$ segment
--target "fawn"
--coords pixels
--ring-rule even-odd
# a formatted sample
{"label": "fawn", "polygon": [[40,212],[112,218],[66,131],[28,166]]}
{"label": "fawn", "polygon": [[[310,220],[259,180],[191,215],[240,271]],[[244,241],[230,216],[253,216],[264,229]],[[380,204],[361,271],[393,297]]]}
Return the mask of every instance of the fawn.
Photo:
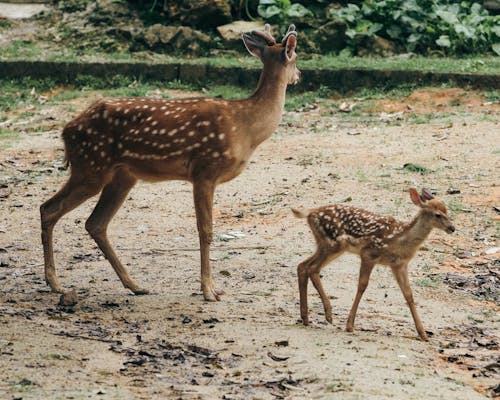
{"label": "fawn", "polygon": [[210,244],[212,240],[212,213],[214,192],[217,185],[232,179],[240,174],[257,146],[272,135],[278,126],[283,112],[287,85],[297,83],[301,73],[296,67],[296,28],[292,24],[281,42],[277,42],[270,32],[270,26],[266,25],[265,30],[243,34],[242,39],[249,53],[263,61],[263,69],[255,92],[248,99],[231,101],[204,97],[169,100],[144,98],[103,99],[94,104],[65,126],[62,134],[67,162],[71,171],[69,179],[59,192],[41,206],[41,226],[46,281],[54,292],[65,293],[55,273],[53,249],[53,229],[59,218],[101,191],[98,203],[86,223],[86,228],[108,260],[124,286],[136,294],[147,294],[147,290],[138,286],[119,260],[107,238],[107,226],[138,179],[153,182],[168,180],[185,180],[192,183],[201,257],[201,287],[205,300],[218,301],[223,291],[216,288],[212,277],[209,256]]}
{"label": "fawn", "polygon": [[317,247],[315,254],[298,265],[297,271],[300,296],[300,311],[303,324],[308,325],[307,285],[309,277],[321,298],[327,322],[332,323],[332,309],[331,304],[323,288],[320,276],[321,269],[346,251],[360,255],[361,263],[357,292],[347,320],[346,330],[352,333],[357,309],[362,296],[368,284],[372,269],[377,264],[382,264],[390,267],[410,309],[418,334],[426,342],[428,338],[416,309],[408,277],[408,264],[414,256],[433,228],[437,228],[449,233],[455,232],[455,228],[448,217],[445,204],[435,198],[428,189],[422,189],[421,194],[411,187],[409,191],[412,201],[421,209],[410,223],[400,222],[390,216],[381,216],[362,209],[341,205],[331,205],[307,211],[292,209],[296,217],[306,218],[316,241]]}

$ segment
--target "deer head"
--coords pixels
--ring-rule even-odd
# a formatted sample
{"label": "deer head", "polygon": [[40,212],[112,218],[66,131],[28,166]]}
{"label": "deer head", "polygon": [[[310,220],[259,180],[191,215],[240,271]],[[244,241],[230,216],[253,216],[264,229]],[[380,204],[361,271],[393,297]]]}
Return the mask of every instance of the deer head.
{"label": "deer head", "polygon": [[421,208],[422,217],[434,228],[440,229],[448,233],[454,233],[455,228],[448,216],[446,207],[444,203],[436,199],[428,189],[423,188],[420,195],[414,188],[410,188],[409,190],[412,201],[416,205]]}
{"label": "deer head", "polygon": [[280,44],[278,44],[270,32],[270,25],[266,23],[264,31],[254,31],[242,35],[243,42],[250,54],[260,59],[265,64],[279,65],[286,70],[287,84],[296,84],[300,78],[300,72],[296,66],[296,55],[295,50],[297,42],[295,27],[293,24],[289,26],[288,30]]}

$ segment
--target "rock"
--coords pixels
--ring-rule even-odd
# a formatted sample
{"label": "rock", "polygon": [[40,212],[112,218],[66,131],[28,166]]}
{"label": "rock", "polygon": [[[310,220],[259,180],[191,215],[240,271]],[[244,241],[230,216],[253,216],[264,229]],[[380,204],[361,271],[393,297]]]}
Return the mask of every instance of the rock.
{"label": "rock", "polygon": [[58,305],[64,307],[72,307],[76,305],[78,301],[77,294],[75,290],[74,289],[69,291],[68,291],[61,294],[60,299]]}
{"label": "rock", "polygon": [[229,0],[207,0],[203,1],[181,0],[167,1],[166,10],[169,21],[178,21],[183,25],[187,25],[199,28],[214,28],[231,21],[231,6]]}
{"label": "rock", "polygon": [[242,33],[249,32],[253,30],[264,30],[264,23],[259,21],[241,21],[235,21],[229,24],[223,25],[216,28],[222,38],[225,47],[233,47],[237,46],[240,47],[241,41],[241,37]]}
{"label": "rock", "polygon": [[162,53],[172,53],[180,50],[184,53],[199,54],[202,49],[210,48],[211,38],[199,31],[190,28],[186,26],[165,26],[160,24],[156,24],[151,26],[144,31],[143,38],[145,45],[151,50]]}
{"label": "rock", "polygon": [[357,56],[381,56],[385,57],[394,55],[398,53],[398,49],[395,43],[379,36],[373,35],[374,36],[367,37],[364,42],[361,49],[358,52]]}
{"label": "rock", "polygon": [[346,30],[346,26],[344,22],[336,20],[333,20],[321,26],[316,30],[312,33],[313,40],[318,48],[323,52],[329,52],[333,51],[337,52],[343,49],[346,45],[346,38],[345,34]]}

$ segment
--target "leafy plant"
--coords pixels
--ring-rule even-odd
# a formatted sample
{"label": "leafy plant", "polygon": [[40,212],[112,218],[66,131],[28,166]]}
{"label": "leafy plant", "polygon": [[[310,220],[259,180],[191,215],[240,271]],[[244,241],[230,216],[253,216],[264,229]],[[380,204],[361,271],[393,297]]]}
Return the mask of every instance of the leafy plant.
{"label": "leafy plant", "polygon": [[279,24],[281,27],[291,20],[308,16],[312,16],[312,12],[300,3],[291,4],[291,0],[259,0],[258,10],[258,14],[268,22]]}
{"label": "leafy plant", "polygon": [[330,10],[331,17],[344,22],[347,26],[348,47],[355,51],[365,38],[377,35],[394,42],[408,51],[427,54],[435,52],[451,55],[492,51],[500,56],[500,16],[490,16],[481,4],[468,0],[459,2],[448,0],[366,0],[361,6],[350,4],[343,8]]}

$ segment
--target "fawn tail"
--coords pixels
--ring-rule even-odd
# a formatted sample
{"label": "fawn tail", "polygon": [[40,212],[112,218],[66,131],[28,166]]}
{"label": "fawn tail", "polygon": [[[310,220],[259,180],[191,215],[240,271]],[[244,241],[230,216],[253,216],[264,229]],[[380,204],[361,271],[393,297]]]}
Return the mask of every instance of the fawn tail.
{"label": "fawn tail", "polygon": [[295,216],[295,217],[300,218],[305,218],[309,215],[309,211],[307,210],[302,210],[291,208],[292,211]]}

